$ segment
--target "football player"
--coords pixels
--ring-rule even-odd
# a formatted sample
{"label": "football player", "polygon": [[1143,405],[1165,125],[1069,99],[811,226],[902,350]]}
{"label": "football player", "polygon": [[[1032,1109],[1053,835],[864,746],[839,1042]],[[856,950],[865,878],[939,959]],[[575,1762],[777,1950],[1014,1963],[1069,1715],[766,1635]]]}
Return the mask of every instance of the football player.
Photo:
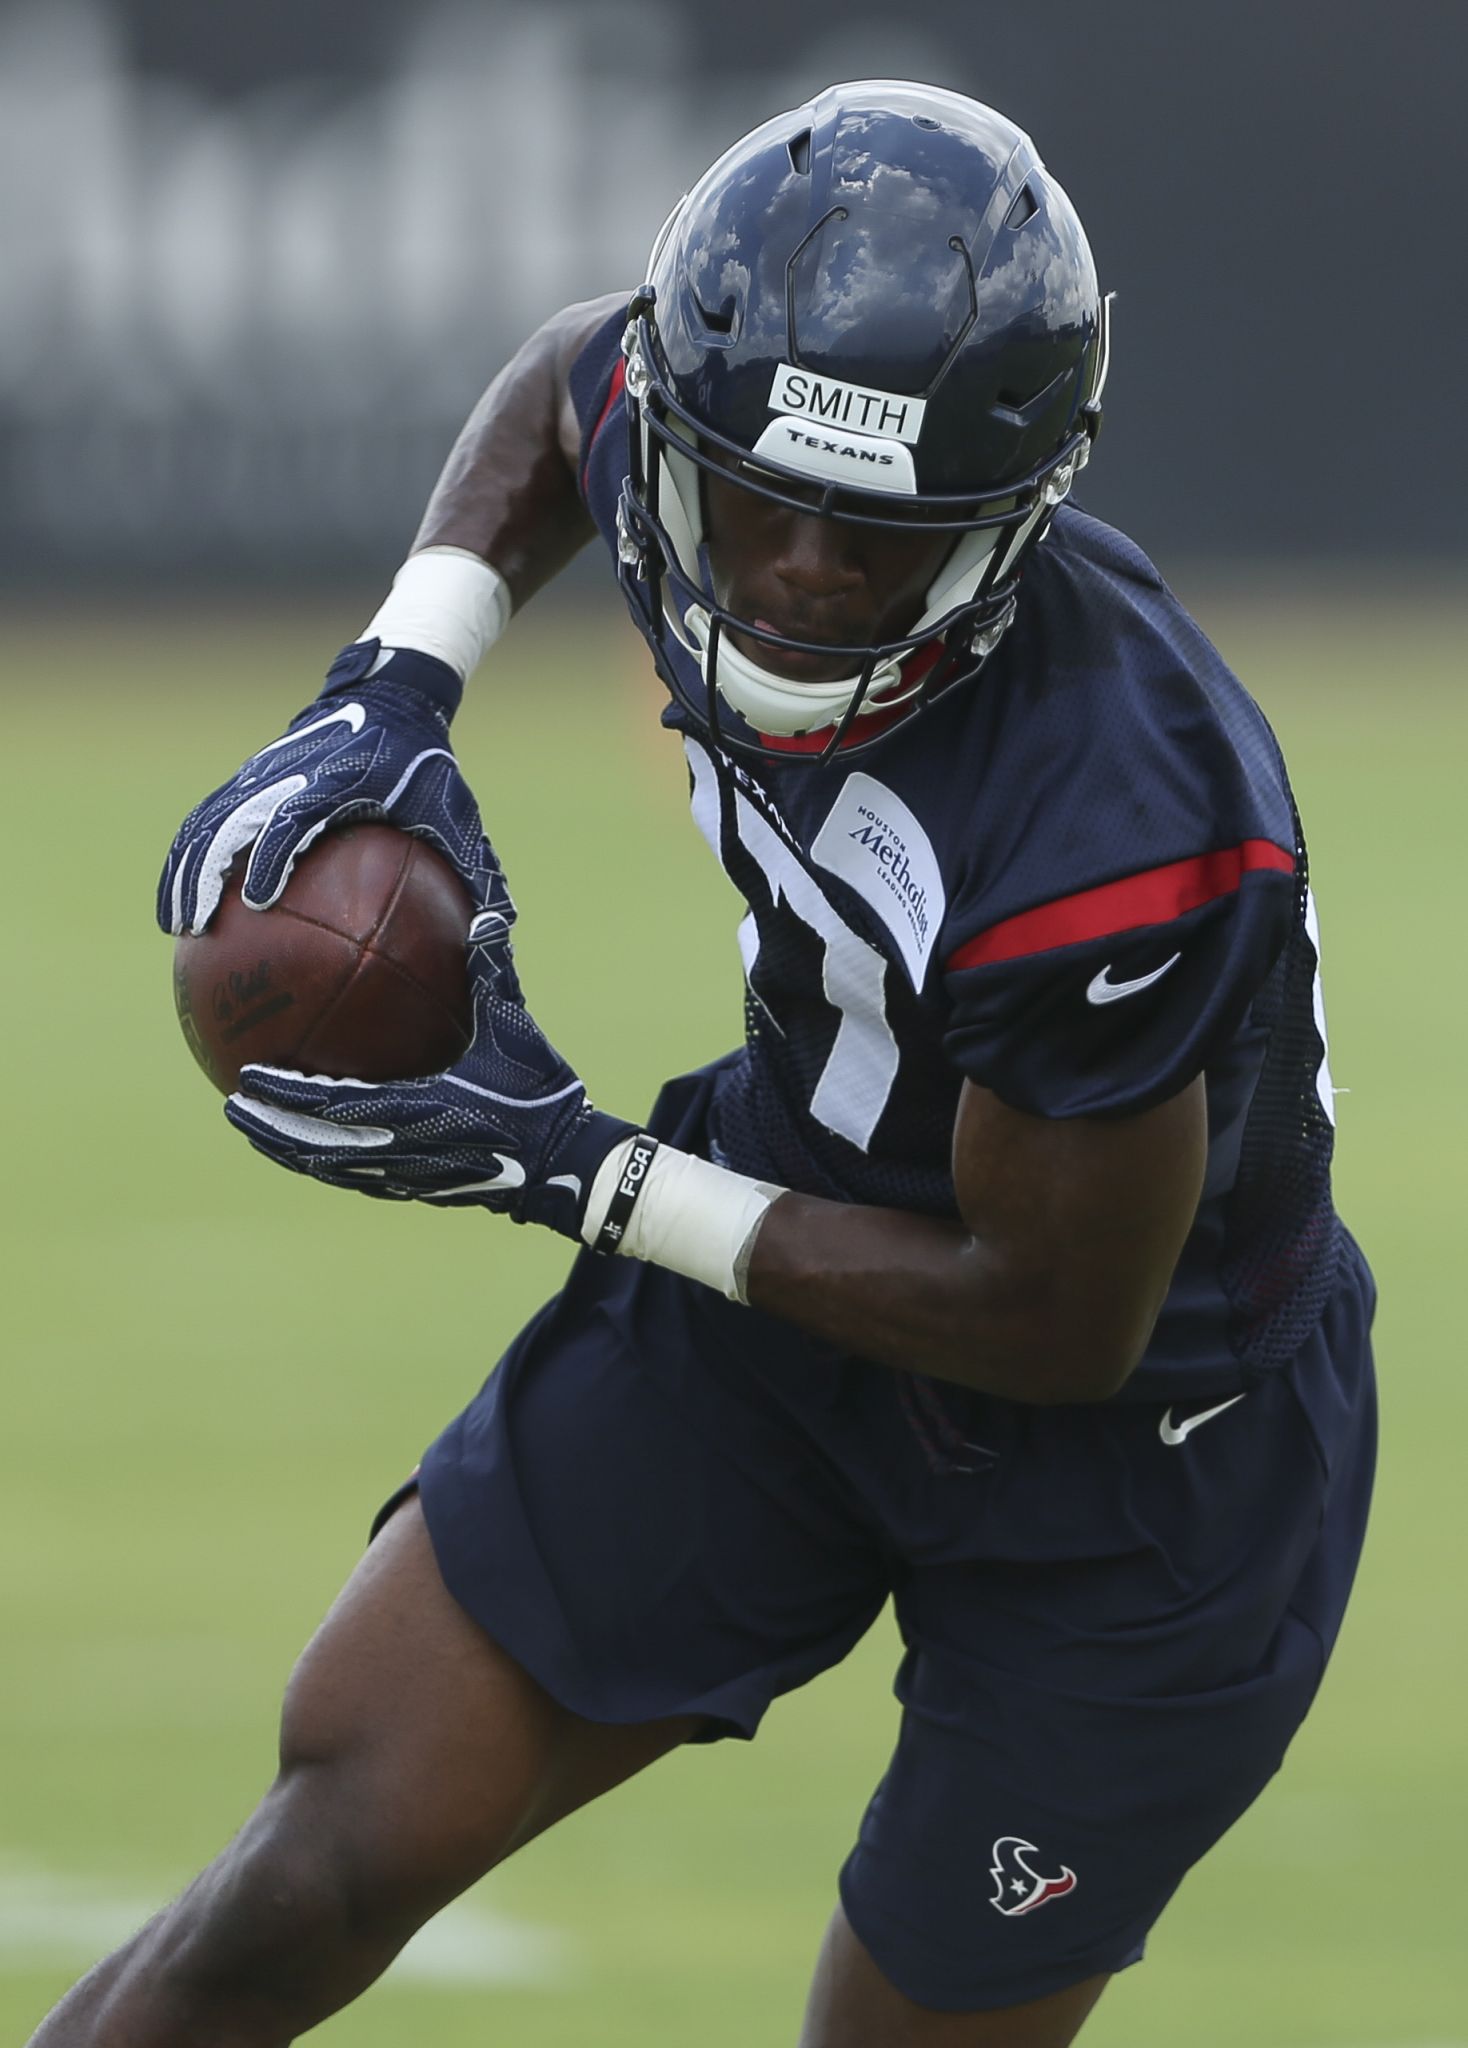
{"label": "football player", "polygon": [[[289,1684],[278,1780],[239,1837],[185,1895],[74,1992],[37,2036],[44,2045],[284,2043],[357,1996],[434,1911],[532,1836],[680,1743],[753,1735],[770,1700],[843,1657],[890,1598],[903,1634],[897,1745],[846,1861],[803,2026],[806,2048],[1062,2048],[1147,1935],[1182,1876],[1260,1792],[1309,1706],[1339,1625],[1363,1532],[1373,1457],[1369,1272],[1331,1205],[1332,1100],[1305,848],[1279,749],[1262,715],[1136,546],[1066,501],[1095,441],[1107,368],[1107,308],[1076,211],[1018,128],[956,93],[882,80],[834,87],[740,140],[672,212],[638,290],[567,310],[527,342],[469,419],[390,596],[308,709],[185,822],[162,879],[162,923],[200,929],[240,856],[247,901],[270,904],[302,848],[336,819],[377,814],[437,840],[473,887],[474,1044],[442,1077],[379,1087],[249,1067],[228,1116],[272,1160],[361,1194],[485,1208],[561,1232],[580,1247],[567,1281],[378,1517],[368,1552]],[[465,679],[508,616],[598,534],[667,689],[697,826],[745,899],[746,1044],[664,1091],[646,1124],[595,1107],[526,1007],[510,954],[513,905],[446,737]],[[649,986],[631,971],[616,1000],[633,1013]]]}

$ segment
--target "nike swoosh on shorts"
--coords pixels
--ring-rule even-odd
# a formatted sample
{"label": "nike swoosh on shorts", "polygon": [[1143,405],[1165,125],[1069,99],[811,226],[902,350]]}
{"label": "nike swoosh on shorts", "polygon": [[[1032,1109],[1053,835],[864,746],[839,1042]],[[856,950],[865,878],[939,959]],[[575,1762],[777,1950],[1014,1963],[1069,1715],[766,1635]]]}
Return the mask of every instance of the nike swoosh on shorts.
{"label": "nike swoosh on shorts", "polygon": [[1159,1422],[1159,1434],[1164,1444],[1175,1446],[1182,1443],[1193,1430],[1217,1416],[1243,1399],[1245,1395],[1241,1393],[1187,1418],[1175,1425],[1171,1421],[1173,1410],[1169,1405]]}

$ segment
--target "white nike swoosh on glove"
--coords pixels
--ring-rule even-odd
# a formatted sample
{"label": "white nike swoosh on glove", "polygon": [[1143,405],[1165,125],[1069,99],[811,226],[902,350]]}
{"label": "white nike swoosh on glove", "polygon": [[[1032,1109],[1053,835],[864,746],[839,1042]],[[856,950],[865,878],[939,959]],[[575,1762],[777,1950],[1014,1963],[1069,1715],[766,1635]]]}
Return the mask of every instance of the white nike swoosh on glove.
{"label": "white nike swoosh on glove", "polygon": [[365,706],[356,702],[346,702],[306,725],[296,727],[260,750],[254,758],[259,759],[279,748],[293,744],[336,723],[346,723],[355,735],[360,732],[366,720]]}
{"label": "white nike swoosh on glove", "polygon": [[519,1162],[495,1153],[494,1157],[501,1170],[497,1177],[458,1185],[451,1188],[423,1192],[419,1199],[434,1201],[485,1191],[507,1190],[523,1186],[526,1180],[525,1171]]}

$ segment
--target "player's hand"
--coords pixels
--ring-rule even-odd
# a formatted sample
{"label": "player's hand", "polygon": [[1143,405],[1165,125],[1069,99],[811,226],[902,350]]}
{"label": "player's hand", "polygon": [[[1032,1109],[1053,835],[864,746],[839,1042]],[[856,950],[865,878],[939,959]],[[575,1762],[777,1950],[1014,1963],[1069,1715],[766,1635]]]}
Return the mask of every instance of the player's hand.
{"label": "player's hand", "polygon": [[156,915],[164,932],[202,931],[217,907],[232,862],[249,850],[241,891],[246,905],[263,910],[279,898],[299,855],[325,830],[353,819],[384,819],[433,843],[454,865],[480,905],[490,902],[497,867],[484,837],[478,807],[455,762],[448,738],[449,722],[462,690],[454,670],[434,658],[369,640],[346,647],[330,669],[322,693],[279,738],[248,759],[234,776],[193,810],[178,832],[160,878]]}
{"label": "player's hand", "polygon": [[378,1198],[424,1200],[448,1206],[479,1205],[522,1221],[541,1222],[575,1239],[597,1169],[612,1148],[639,1128],[592,1109],[580,1079],[545,1037],[525,1006],[513,965],[507,916],[492,907],[476,916],[469,935],[469,962],[475,1027],[472,1045],[457,1066],[428,1079],[378,1084],[313,1077],[258,1064],[242,1068],[240,1090],[226,1102],[226,1115],[260,1152],[290,1169]]}

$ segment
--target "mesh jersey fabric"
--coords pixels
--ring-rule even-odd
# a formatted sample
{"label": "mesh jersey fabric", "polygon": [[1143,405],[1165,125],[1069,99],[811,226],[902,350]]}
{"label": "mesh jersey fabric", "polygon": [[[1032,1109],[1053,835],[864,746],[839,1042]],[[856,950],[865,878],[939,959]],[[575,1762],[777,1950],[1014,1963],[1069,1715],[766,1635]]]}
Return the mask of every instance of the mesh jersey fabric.
{"label": "mesh jersey fabric", "polygon": [[[849,763],[726,754],[673,702],[663,722],[684,736],[694,818],[749,908],[738,935],[747,986],[745,1051],[723,1074],[710,1121],[710,1151],[739,1170],[821,1196],[953,1216],[953,1123],[965,1078],[1025,1112],[1050,1117],[1134,1115],[1205,1076],[1210,1137],[1204,1197],[1147,1354],[1122,1398],[1230,1388],[1285,1362],[1315,1326],[1335,1279],[1342,1242],[1329,1188],[1333,1132],[1306,848],[1280,750],[1263,715],[1139,548],[1078,508],[1065,505],[1026,568],[1015,622],[977,679],[899,723]],[[615,560],[617,502],[629,462],[617,316],[593,337],[572,371],[586,503]]]}

